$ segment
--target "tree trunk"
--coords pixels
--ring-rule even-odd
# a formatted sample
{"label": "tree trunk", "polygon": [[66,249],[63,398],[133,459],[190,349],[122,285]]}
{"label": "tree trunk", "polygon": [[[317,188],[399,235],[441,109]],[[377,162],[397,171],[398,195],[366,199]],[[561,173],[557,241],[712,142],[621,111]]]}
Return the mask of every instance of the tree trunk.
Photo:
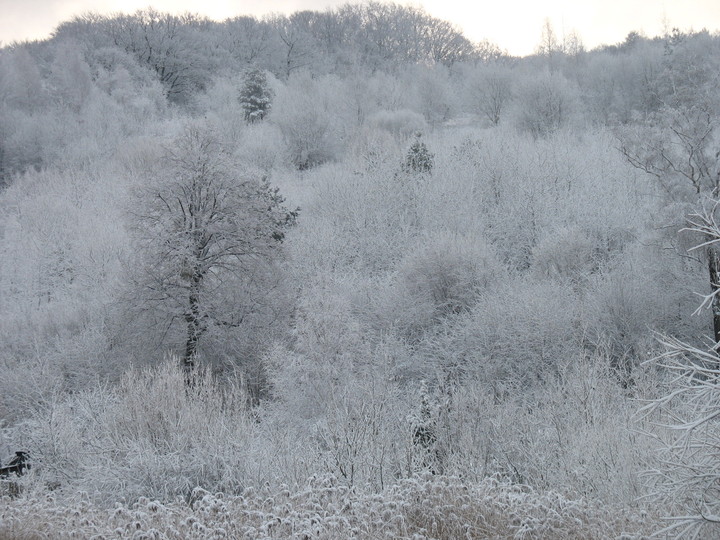
{"label": "tree trunk", "polygon": [[185,319],[187,326],[187,335],[185,351],[182,361],[183,368],[188,372],[194,370],[197,353],[198,343],[203,331],[200,309],[200,284],[202,280],[202,276],[196,275],[192,277],[192,284],[188,300],[188,310],[185,315]]}
{"label": "tree trunk", "polygon": [[711,306],[713,317],[714,340],[716,345],[720,343],[720,292],[717,291],[720,289],[720,247],[710,244],[707,248],[708,266],[711,288],[711,292],[716,294],[713,297]]}

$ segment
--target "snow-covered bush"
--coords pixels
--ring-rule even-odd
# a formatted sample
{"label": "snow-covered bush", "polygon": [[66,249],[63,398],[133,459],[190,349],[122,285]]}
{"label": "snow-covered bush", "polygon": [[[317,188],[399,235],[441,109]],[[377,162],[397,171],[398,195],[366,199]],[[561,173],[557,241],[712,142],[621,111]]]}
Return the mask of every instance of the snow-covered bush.
{"label": "snow-covered bush", "polygon": [[275,169],[286,165],[287,152],[281,131],[277,126],[264,121],[247,126],[243,130],[237,147],[236,154],[240,159],[268,175]]}
{"label": "snow-covered bush", "polygon": [[532,270],[539,275],[553,278],[566,279],[572,282],[577,282],[586,279],[599,268],[600,256],[592,238],[577,227],[564,227],[546,235],[535,247],[532,254]]}
{"label": "snow-covered bush", "polygon": [[304,72],[290,77],[286,86],[279,89],[272,111],[269,117],[281,130],[289,156],[290,161],[298,170],[304,170],[335,159],[341,155],[346,139],[346,131],[350,126],[343,121],[347,115],[346,105],[343,101],[344,88],[337,79],[330,77],[319,80]]}
{"label": "snow-covered bush", "polygon": [[623,260],[602,274],[593,277],[588,284],[586,304],[583,315],[583,324],[588,342],[594,346],[598,345],[609,350],[618,365],[623,367],[649,359],[656,349],[653,331],[669,333],[679,336],[700,336],[709,331],[707,321],[700,317],[687,317],[695,308],[692,290],[702,290],[704,274],[699,267],[690,267],[667,252],[651,246],[635,246],[624,255]]}
{"label": "snow-covered bush", "polygon": [[662,383],[663,393],[640,409],[639,415],[645,424],[645,433],[656,449],[656,458],[645,472],[650,498],[668,508],[667,517],[668,526],[658,533],[674,538],[712,538],[717,536],[720,528],[717,517],[720,506],[720,493],[717,486],[720,474],[717,458],[717,449],[720,445],[720,425],[717,418],[720,407],[720,384],[717,367],[717,351],[705,350],[676,339],[663,337],[661,341],[665,351],[647,362],[665,374]]}
{"label": "snow-covered bush", "polygon": [[431,126],[435,126],[450,119],[452,114],[456,108],[457,97],[450,83],[450,73],[446,67],[438,64],[432,67],[418,66],[410,66],[401,77],[401,81],[404,85],[407,101],[411,109],[421,113],[425,119]]}
{"label": "snow-covered bush", "polygon": [[217,77],[206,91],[198,96],[195,105],[213,127],[223,143],[230,147],[241,145],[246,126],[245,113],[238,99],[238,88],[242,83],[239,77]]}
{"label": "snow-covered bush", "polygon": [[472,376],[485,381],[498,381],[519,380],[526,388],[541,384],[560,361],[578,355],[581,350],[582,333],[579,329],[578,317],[580,308],[576,294],[561,284],[524,278],[521,282],[505,279],[479,293],[472,306],[425,335],[417,354],[451,374],[453,378]]}
{"label": "snow-covered bush", "polygon": [[566,79],[562,75],[555,73],[546,73],[528,80],[522,85],[518,87],[516,97],[516,125],[521,131],[530,133],[534,138],[540,138],[548,136],[568,125],[578,113],[579,106],[577,89]]}
{"label": "snow-covered bush", "polygon": [[423,115],[408,109],[402,109],[400,110],[382,110],[375,113],[368,118],[367,122],[370,125],[391,133],[396,137],[403,139],[407,138],[418,132],[426,131],[427,125]]}
{"label": "snow-covered bush", "polygon": [[510,102],[513,96],[513,75],[510,67],[499,64],[482,65],[467,69],[464,79],[465,83],[464,94],[467,110],[485,117],[493,126],[497,126],[505,115]]}
{"label": "snow-covered bush", "polygon": [[308,174],[307,190],[311,193],[311,202],[295,230],[294,242],[288,244],[288,248],[301,257],[301,268],[351,268],[376,275],[381,272],[389,270],[418,232],[416,211],[419,194],[426,187],[423,182],[404,186],[394,177],[398,163],[389,161],[386,166],[379,166],[367,171],[349,170],[346,164],[329,164]]}
{"label": "snow-covered bush", "polygon": [[349,148],[348,159],[358,170],[373,173],[383,169],[387,170],[397,162],[400,151],[400,146],[396,138],[390,132],[372,125],[368,125],[358,130]]}
{"label": "snow-covered bush", "polygon": [[[405,472],[404,460],[410,440],[410,425],[405,419],[406,405],[401,397],[401,389],[396,383],[396,366],[405,360],[403,348],[387,340],[372,341],[364,337],[365,331],[361,323],[353,314],[354,306],[344,291],[352,283],[327,281],[309,286],[300,301],[296,315],[297,323],[293,350],[278,346],[268,354],[266,360],[274,403],[268,406],[264,428],[273,446],[283,450],[283,474],[296,478],[312,471],[331,472],[348,485],[371,485],[379,488]],[[286,448],[286,441],[298,449]]]}
{"label": "snow-covered bush", "polygon": [[395,319],[390,322],[409,336],[418,337],[418,333],[446,317],[466,312],[477,302],[479,295],[500,281],[503,270],[492,248],[482,238],[444,231],[425,235],[417,240],[398,264],[395,293],[389,301],[387,312]]}
{"label": "snow-covered bush", "polygon": [[178,359],[170,358],[157,367],[129,370],[116,388],[99,387],[64,398],[59,396],[39,410],[23,426],[22,440],[37,464],[38,479],[56,486],[68,494],[84,489],[99,500],[110,501],[124,497],[131,500],[144,496],[170,501],[177,496],[186,496],[196,485],[235,494],[251,482],[253,465],[249,448],[254,428],[246,407],[248,399],[240,381],[217,382],[208,371],[189,374],[181,369]]}

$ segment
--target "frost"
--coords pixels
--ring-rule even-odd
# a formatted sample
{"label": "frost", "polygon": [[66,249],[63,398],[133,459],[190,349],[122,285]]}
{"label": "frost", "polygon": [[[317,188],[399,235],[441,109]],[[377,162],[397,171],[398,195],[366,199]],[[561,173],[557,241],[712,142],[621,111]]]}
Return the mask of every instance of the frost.
{"label": "frost", "polygon": [[[189,540],[235,538],[307,538],[328,540],[339,537],[412,539],[445,537],[454,538],[575,538],[579,537],[636,539],[641,537],[642,519],[620,508],[600,507],[551,492],[544,493],[491,479],[475,484],[468,484],[456,477],[435,477],[424,480],[405,480],[380,493],[356,492],[350,495],[332,487],[332,479],[313,480],[311,488],[295,493],[290,492],[292,503],[272,501],[282,499],[287,487],[270,496],[221,496],[228,513],[210,513],[203,511],[219,502],[214,495],[206,493],[202,500],[192,505],[182,502],[161,505],[150,502],[156,509],[135,520],[121,511],[108,512],[90,503],[83,514],[83,525],[68,532],[67,537],[83,538],[91,535],[144,540],[179,537]],[[27,530],[53,529],[61,530],[72,511],[58,504],[39,499],[10,500],[0,520],[0,534],[6,534],[24,520]],[[338,504],[347,496],[352,504]],[[284,518],[277,517],[283,512],[289,515]],[[633,526],[637,532],[628,531]]]}
{"label": "frost", "polygon": [[[327,10],[214,20],[147,9],[130,14],[85,14],[62,23],[49,39],[0,47],[0,538],[217,539],[456,538],[640,538],[670,515],[664,534],[714,536],[720,520],[717,347],[697,356],[711,323],[720,342],[720,175],[720,34],[675,30],[655,39],[631,33],[623,43],[586,51],[574,32],[560,43],[548,22],[532,58],[510,58],[490,42],[473,43],[449,23],[411,6],[365,1]],[[686,351],[656,363],[657,334],[681,337]],[[7,459],[30,455],[32,468]],[[693,290],[705,299],[696,315]],[[639,402],[653,405],[636,415]]]}

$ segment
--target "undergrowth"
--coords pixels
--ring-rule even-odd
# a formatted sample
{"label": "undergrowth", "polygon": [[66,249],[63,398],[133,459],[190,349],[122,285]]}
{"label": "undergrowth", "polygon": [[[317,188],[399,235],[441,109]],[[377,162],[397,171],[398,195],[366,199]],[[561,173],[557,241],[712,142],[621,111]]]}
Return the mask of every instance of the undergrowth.
{"label": "undergrowth", "polygon": [[276,490],[247,488],[242,495],[230,496],[195,488],[189,497],[168,504],[142,497],[132,504],[116,503],[114,507],[95,506],[84,493],[72,502],[56,499],[52,494],[32,495],[13,499],[5,498],[0,506],[0,540],[18,540],[86,538],[91,539],[204,539],[333,539],[344,538],[375,539],[386,538],[415,540],[486,539],[605,539],[639,540],[652,525],[650,517],[627,509],[599,506],[580,500],[570,500],[554,492],[540,493],[526,486],[514,485],[491,478],[468,486],[460,478],[430,476],[402,481],[381,493],[369,493],[340,485],[333,476],[312,477],[305,486],[292,489],[285,485]]}

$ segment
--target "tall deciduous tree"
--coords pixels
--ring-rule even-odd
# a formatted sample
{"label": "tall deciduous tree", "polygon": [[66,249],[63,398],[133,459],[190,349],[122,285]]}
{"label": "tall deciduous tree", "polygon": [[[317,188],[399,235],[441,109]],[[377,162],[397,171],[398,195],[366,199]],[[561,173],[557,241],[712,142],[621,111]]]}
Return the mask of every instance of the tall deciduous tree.
{"label": "tall deciduous tree", "polygon": [[305,68],[311,68],[313,64],[313,58],[316,51],[316,46],[312,36],[307,30],[308,26],[307,21],[312,12],[303,11],[295,13],[289,17],[274,15],[266,19],[274,30],[280,45],[279,49],[281,58],[278,68],[285,78],[289,78],[292,73]]}
{"label": "tall deciduous tree", "polygon": [[663,420],[658,424],[662,429],[651,435],[658,445],[659,457],[657,468],[648,472],[652,487],[651,496],[658,500],[671,503],[678,515],[668,518],[671,524],[655,535],[665,533],[675,538],[714,538],[720,529],[720,492],[718,488],[720,473],[717,451],[720,441],[720,372],[718,368],[718,295],[720,291],[716,275],[718,246],[720,242],[720,225],[717,218],[717,212],[720,202],[715,194],[714,205],[689,217],[689,229],[700,234],[705,242],[695,247],[707,249],[713,291],[705,296],[699,311],[704,306],[712,307],[715,326],[715,345],[706,350],[674,338],[663,337],[661,342],[666,351],[650,361],[664,370],[669,375],[665,393],[642,408],[640,412],[650,418],[658,414]]}
{"label": "tall deciduous tree", "polygon": [[[658,111],[651,115],[645,125],[635,130],[626,130],[621,137],[621,150],[628,162],[634,166],[656,177],[670,203],[686,204],[697,208],[705,204],[707,198],[718,199],[720,195],[720,153],[717,148],[720,131],[720,104],[715,90],[719,81],[717,69],[703,70],[696,67],[697,59],[685,36],[675,31],[667,40],[664,61],[664,70],[658,78],[657,98],[662,104]],[[720,343],[720,248],[710,235],[705,234],[704,245],[712,295],[711,305],[715,343]]]}
{"label": "tall deciduous tree", "polygon": [[498,125],[512,97],[512,78],[510,70],[505,66],[497,64],[481,66],[469,74],[467,86],[468,96],[472,109],[482,113],[494,126]]}
{"label": "tall deciduous tree", "polygon": [[549,66],[553,69],[555,68],[555,60],[560,54],[564,52],[562,45],[558,40],[551,22],[546,18],[543,25],[540,42],[536,50],[539,55],[546,58]]}
{"label": "tall deciduous tree", "polygon": [[168,150],[164,160],[164,173],[151,181],[151,191],[146,198],[138,220],[139,242],[145,256],[140,277],[142,302],[146,309],[154,310],[169,335],[182,336],[173,327],[185,327],[181,354],[183,366],[192,368],[199,351],[199,342],[209,329],[231,329],[242,325],[248,306],[259,302],[258,298],[238,298],[236,293],[256,270],[257,265],[270,262],[278,256],[285,229],[293,222],[296,214],[285,209],[280,195],[263,181],[243,178],[230,157],[210,133],[201,127],[188,127]]}

